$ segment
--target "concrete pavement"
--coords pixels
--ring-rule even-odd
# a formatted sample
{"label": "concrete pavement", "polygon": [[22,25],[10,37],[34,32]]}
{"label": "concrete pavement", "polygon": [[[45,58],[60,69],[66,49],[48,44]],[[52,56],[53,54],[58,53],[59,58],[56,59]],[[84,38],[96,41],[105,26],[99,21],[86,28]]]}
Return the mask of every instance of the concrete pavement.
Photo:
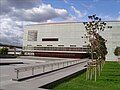
{"label": "concrete pavement", "polygon": [[[23,81],[18,81],[20,82],[16,81],[12,81],[11,77],[9,76],[14,74],[12,73],[14,69],[14,65],[9,66],[5,67],[7,66],[1,66],[5,68],[4,69],[6,68],[7,72],[6,70],[6,74],[4,70],[2,70],[2,73],[5,75],[1,75],[4,77],[1,77],[0,78],[2,78],[2,83],[1,81],[0,89],[7,90],[45,90],[41,88],[37,88],[53,82],[66,77],[73,74],[78,72],[86,68],[84,66],[86,65],[87,61],[86,62],[74,65],[75,66],[72,66],[62,69],[49,73],[33,78]],[[9,71],[9,75],[8,73]]]}

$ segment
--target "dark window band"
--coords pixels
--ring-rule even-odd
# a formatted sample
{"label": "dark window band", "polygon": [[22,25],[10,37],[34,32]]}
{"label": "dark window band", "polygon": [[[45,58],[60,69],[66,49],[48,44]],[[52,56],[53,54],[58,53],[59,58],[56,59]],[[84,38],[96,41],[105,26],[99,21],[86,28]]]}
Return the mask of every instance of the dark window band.
{"label": "dark window band", "polygon": [[58,41],[58,38],[42,38],[42,41]]}

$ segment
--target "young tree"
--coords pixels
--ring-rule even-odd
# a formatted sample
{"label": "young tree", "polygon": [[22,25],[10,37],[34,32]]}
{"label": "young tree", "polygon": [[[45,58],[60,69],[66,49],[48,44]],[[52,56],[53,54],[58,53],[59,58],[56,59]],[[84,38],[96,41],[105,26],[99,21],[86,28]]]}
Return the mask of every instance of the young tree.
{"label": "young tree", "polygon": [[98,44],[99,45],[94,46],[97,48],[95,50],[98,58],[101,57],[101,59],[105,60],[105,57],[107,54],[108,53],[106,45],[105,46],[106,41],[103,37],[98,34],[96,36],[96,40]]}
{"label": "young tree", "polygon": [[93,58],[95,52],[97,59],[100,59],[101,58],[105,60],[105,56],[107,53],[107,49],[106,44],[105,46],[106,41],[103,37],[99,35],[100,31],[104,31],[106,24],[106,23],[101,21],[101,18],[97,17],[95,16],[97,15],[91,15],[93,16],[89,16],[87,17],[91,20],[89,22],[85,22],[83,23],[85,26],[85,28],[89,37],[89,41],[91,44],[91,57],[93,61],[94,56]]}

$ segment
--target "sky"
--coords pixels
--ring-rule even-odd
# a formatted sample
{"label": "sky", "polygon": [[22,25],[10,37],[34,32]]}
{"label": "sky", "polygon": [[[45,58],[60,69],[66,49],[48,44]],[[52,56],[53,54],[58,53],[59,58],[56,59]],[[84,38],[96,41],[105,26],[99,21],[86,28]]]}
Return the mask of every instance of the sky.
{"label": "sky", "polygon": [[21,46],[23,42],[23,30],[24,25],[35,24],[43,23],[58,22],[81,22],[88,21],[88,16],[91,15],[95,14],[99,17],[102,18],[102,21],[120,21],[120,0],[0,0],[0,43],[15,45]]}

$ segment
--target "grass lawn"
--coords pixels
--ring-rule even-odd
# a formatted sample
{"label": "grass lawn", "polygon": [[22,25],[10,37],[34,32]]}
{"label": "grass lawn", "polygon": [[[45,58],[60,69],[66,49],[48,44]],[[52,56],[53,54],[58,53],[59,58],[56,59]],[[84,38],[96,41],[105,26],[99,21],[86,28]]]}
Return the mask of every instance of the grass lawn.
{"label": "grass lawn", "polygon": [[120,90],[120,64],[117,63],[119,62],[106,62],[103,68],[103,72],[102,70],[101,76],[97,77],[97,81],[96,82],[93,80],[90,81],[89,79],[87,82],[85,73],[81,74],[76,77],[72,78],[69,80],[65,81],[62,83],[58,85],[51,89],[54,90]]}

